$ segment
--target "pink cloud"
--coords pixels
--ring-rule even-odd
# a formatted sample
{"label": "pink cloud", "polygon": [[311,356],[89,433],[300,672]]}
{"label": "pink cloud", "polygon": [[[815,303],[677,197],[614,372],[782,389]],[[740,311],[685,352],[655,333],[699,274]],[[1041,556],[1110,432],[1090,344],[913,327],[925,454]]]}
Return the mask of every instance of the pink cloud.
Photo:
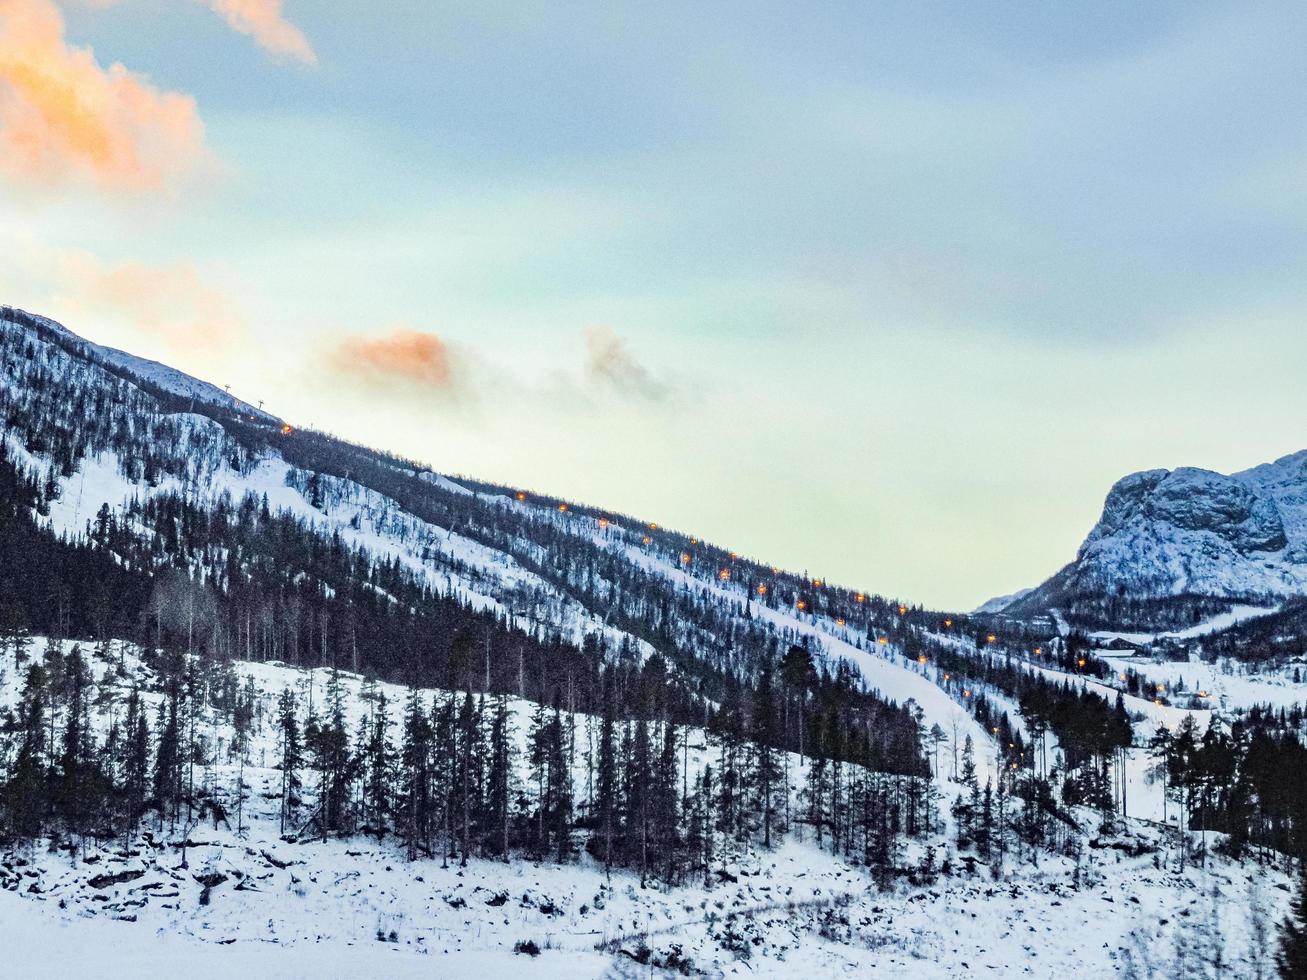
{"label": "pink cloud", "polygon": [[[221,16],[233,30],[251,37],[263,48],[271,53],[290,57],[310,65],[317,64],[316,54],[309,41],[299,28],[286,20],[282,12],[282,0],[197,0]],[[107,9],[119,6],[124,0],[77,0],[81,5],[97,9]]]}
{"label": "pink cloud", "polygon": [[192,97],[157,89],[148,79],[117,63],[102,68],[90,48],[73,46],[65,40],[63,18],[50,0],[0,0],[0,168],[12,177],[40,183],[80,180],[115,189],[160,188],[197,164],[203,157],[203,128]]}
{"label": "pink cloud", "polygon": [[399,382],[415,387],[450,393],[457,385],[449,346],[437,335],[402,327],[394,329],[384,337],[346,337],[331,351],[329,357],[334,368],[340,373],[374,385],[383,385]]}
{"label": "pink cloud", "polygon": [[272,53],[292,58],[306,64],[313,65],[317,62],[316,54],[303,32],[284,18],[281,8],[281,0],[200,0],[222,17],[232,29],[252,37],[261,47]]}
{"label": "pink cloud", "polygon": [[138,262],[106,263],[84,250],[59,253],[50,272],[63,296],[59,306],[70,306],[84,315],[112,316],[180,351],[213,351],[244,333],[244,324],[235,300],[227,293],[206,282],[199,271],[189,263],[154,265]]}

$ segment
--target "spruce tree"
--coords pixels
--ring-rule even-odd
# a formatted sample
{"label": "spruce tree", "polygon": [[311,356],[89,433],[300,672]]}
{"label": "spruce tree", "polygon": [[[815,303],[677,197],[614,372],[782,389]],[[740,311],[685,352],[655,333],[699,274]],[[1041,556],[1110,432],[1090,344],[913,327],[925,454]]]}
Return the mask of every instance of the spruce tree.
{"label": "spruce tree", "polygon": [[495,711],[491,726],[490,743],[490,759],[486,816],[488,837],[493,843],[493,848],[505,861],[509,861],[509,829],[511,801],[513,756],[509,728],[509,714],[507,697],[501,694],[495,697]]}
{"label": "spruce tree", "polygon": [[754,763],[753,782],[757,794],[756,807],[761,816],[764,836],[763,845],[770,850],[772,839],[774,792],[779,773],[774,746],[776,717],[772,686],[772,676],[770,668],[764,668],[760,673],[756,692],[754,698],[751,734],[754,745]]}
{"label": "spruce tree", "polygon": [[416,860],[419,851],[430,853],[430,824],[432,807],[430,766],[432,743],[432,731],[430,721],[417,690],[411,688],[405,712],[403,738],[400,761],[402,777],[398,808],[402,825],[402,835],[407,847],[407,856],[410,861]]}
{"label": "spruce tree", "polygon": [[299,801],[299,791],[301,783],[300,770],[302,763],[302,751],[299,726],[296,716],[296,699],[290,688],[285,688],[278,699],[278,724],[281,740],[281,754],[280,767],[282,773],[279,816],[281,833],[286,835],[288,824],[293,823]]}
{"label": "spruce tree", "polygon": [[1307,975],[1307,862],[1301,862],[1299,870],[1299,888],[1291,911],[1281,928],[1281,938],[1277,961],[1283,980],[1300,980]]}
{"label": "spruce tree", "polygon": [[606,870],[612,867],[614,838],[618,830],[620,780],[617,766],[614,693],[612,679],[606,676],[604,685],[603,710],[599,739],[598,770],[597,831],[600,836],[604,865]]}

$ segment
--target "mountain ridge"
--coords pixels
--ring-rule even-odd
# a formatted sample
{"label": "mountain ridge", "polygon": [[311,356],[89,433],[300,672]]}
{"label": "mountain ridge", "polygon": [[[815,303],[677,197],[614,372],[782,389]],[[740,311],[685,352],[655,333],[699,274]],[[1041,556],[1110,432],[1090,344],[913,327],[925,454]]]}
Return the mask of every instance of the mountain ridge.
{"label": "mountain ridge", "polygon": [[1032,615],[1057,609],[1072,614],[1126,598],[1137,604],[1162,604],[1183,599],[1269,604],[1307,594],[1307,453],[1307,449],[1229,475],[1198,467],[1144,470],[1120,478],[1107,493],[1101,516],[1078,549],[1076,559],[1032,590],[985,604],[984,610],[1012,615]]}

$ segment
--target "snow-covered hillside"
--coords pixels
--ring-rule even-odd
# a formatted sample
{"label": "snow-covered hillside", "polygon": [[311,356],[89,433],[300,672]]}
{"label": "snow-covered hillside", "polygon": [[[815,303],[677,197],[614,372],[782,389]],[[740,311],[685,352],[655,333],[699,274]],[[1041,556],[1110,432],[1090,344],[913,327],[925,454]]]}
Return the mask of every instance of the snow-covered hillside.
{"label": "snow-covered hillside", "polygon": [[195,378],[167,365],[86,340],[56,321],[0,306],[0,320],[13,321],[16,312],[81,357],[94,361],[184,400],[212,405],[269,424],[281,424],[281,420],[258,407],[252,406],[213,384]]}
{"label": "snow-covered hillside", "polygon": [[[1216,943],[1237,975],[1250,976],[1266,955],[1257,938],[1288,904],[1285,879],[1274,871],[1212,857],[1208,868],[1177,870],[1169,837],[1138,822],[1106,836],[1088,819],[1074,857],[1047,855],[1034,866],[1014,862],[999,878],[954,850],[949,826],[912,844],[901,863],[922,871],[879,886],[864,869],[832,855],[802,829],[776,850],[724,845],[703,879],[671,887],[602,866],[584,854],[571,865],[421,857],[411,862],[396,837],[323,838],[312,832],[283,834],[278,819],[281,780],[277,700],[287,688],[321,704],[332,679],[327,671],[237,662],[235,684],[254,693],[251,737],[240,750],[224,714],[209,706],[197,722],[208,739],[195,775],[207,806],[173,828],[162,818],[126,840],[70,839],[57,846],[0,849],[0,935],[13,976],[133,978],[184,961],[195,980],[248,971],[262,977],[587,977],[690,973],[708,976],[878,975],[938,978],[978,974],[994,977],[1164,975],[1187,957],[1199,963]],[[153,672],[134,649],[114,644],[92,655],[96,731],[102,738],[128,689],[138,689],[154,712],[162,703]],[[343,685],[351,729],[377,708],[379,694],[402,706],[409,692],[345,674]],[[528,785],[526,734],[535,705],[515,701],[511,708],[521,783]],[[690,733],[686,763],[692,773],[713,762],[720,747],[701,730]],[[20,697],[20,664],[0,656],[0,703],[11,708]],[[800,809],[807,762],[792,756],[785,764],[792,808]],[[26,654],[39,662],[48,644],[37,637]],[[964,788],[942,779],[946,799]],[[578,715],[577,728],[589,731],[596,719]],[[580,792],[586,774],[579,766],[572,774]]]}

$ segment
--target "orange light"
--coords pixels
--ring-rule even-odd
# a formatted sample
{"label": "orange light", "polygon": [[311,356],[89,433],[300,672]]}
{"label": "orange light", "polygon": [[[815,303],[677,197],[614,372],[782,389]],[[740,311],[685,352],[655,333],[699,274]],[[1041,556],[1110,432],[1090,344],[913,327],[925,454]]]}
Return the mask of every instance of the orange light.
{"label": "orange light", "polygon": [[284,424],[281,428],[281,432],[286,435],[291,434],[293,431],[292,427],[288,424]]}
{"label": "orange light", "polygon": [[561,513],[568,511],[568,506],[565,504],[560,504],[558,507],[558,511]]}
{"label": "orange light", "polygon": [[987,637],[987,642],[993,644],[996,640],[996,635],[990,633]]}
{"label": "orange light", "polygon": [[1036,647],[1033,653],[1037,656],[1042,656],[1042,647]]}
{"label": "orange light", "polygon": [[607,528],[609,524],[609,520],[606,518],[599,518],[598,524],[601,529]]}
{"label": "orange light", "polygon": [[652,522],[648,524],[649,530],[658,530],[658,524]]}
{"label": "orange light", "polygon": [[822,580],[819,578],[812,580],[813,586],[817,588],[821,588],[823,584]]}
{"label": "orange light", "polygon": [[648,545],[652,542],[652,538],[647,535],[642,538],[643,544]]}
{"label": "orange light", "polygon": [[763,595],[767,594],[767,586],[764,584],[759,584],[757,589],[758,594]]}
{"label": "orange light", "polygon": [[900,605],[898,608],[899,615],[902,616],[906,615],[907,607]]}
{"label": "orange light", "polygon": [[1082,658],[1078,660],[1078,666],[1082,668],[1086,665],[1086,660]]}
{"label": "orange light", "polygon": [[689,542],[693,545],[698,543],[698,539],[695,537],[691,537]]}
{"label": "orange light", "polygon": [[1127,680],[1127,675],[1123,672],[1122,671],[1119,675],[1119,679],[1123,681]]}
{"label": "orange light", "polygon": [[523,492],[518,492],[516,495],[516,500],[520,502],[524,502],[528,496]]}
{"label": "orange light", "polygon": [[797,609],[801,611],[805,610],[807,606],[806,601],[799,599],[796,604]]}
{"label": "orange light", "polygon": [[1209,697],[1208,691],[1203,690],[1199,692],[1199,697],[1204,698]]}
{"label": "orange light", "polygon": [[683,552],[680,559],[683,564],[687,564],[691,561],[691,557],[689,553]]}
{"label": "orange light", "polygon": [[733,551],[729,553],[730,560],[734,560],[738,558],[738,554]]}
{"label": "orange light", "polygon": [[945,673],[944,678],[945,682],[951,679],[951,674],[947,673]]}
{"label": "orange light", "polygon": [[923,665],[927,663],[927,657],[923,654],[924,655],[919,655],[918,659],[918,663]]}
{"label": "orange light", "polygon": [[723,569],[719,571],[719,579],[724,581],[729,580],[730,576],[730,571],[727,569]]}
{"label": "orange light", "polygon": [[950,619],[944,619],[944,626],[947,628],[953,626],[953,621]]}
{"label": "orange light", "polygon": [[841,626],[845,626],[846,620],[842,617],[836,618],[836,625]]}
{"label": "orange light", "polygon": [[855,601],[859,603],[865,602],[865,593],[860,592],[855,595]]}
{"label": "orange light", "polygon": [[878,640],[878,644],[883,646],[888,644],[888,639],[885,637],[880,637]]}
{"label": "orange light", "polygon": [[1155,699],[1155,705],[1159,707],[1161,707],[1163,703],[1161,699]]}
{"label": "orange light", "polygon": [[968,698],[971,696],[971,692],[968,690],[964,690],[963,695],[964,693],[964,697]]}

